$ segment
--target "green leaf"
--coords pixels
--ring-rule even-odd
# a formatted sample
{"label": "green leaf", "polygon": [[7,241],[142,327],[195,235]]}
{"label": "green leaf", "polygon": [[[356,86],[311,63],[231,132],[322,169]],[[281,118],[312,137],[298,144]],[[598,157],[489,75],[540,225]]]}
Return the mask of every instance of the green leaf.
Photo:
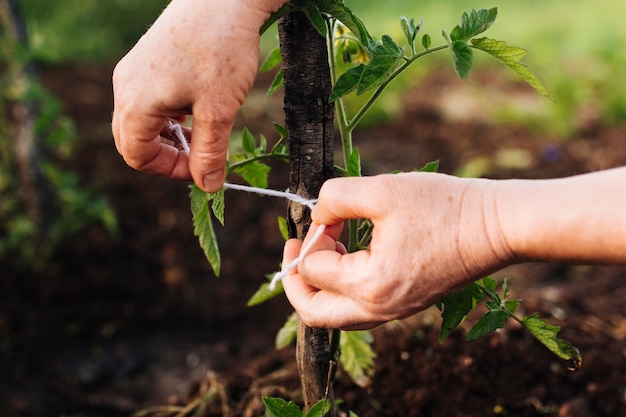
{"label": "green leaf", "polygon": [[482,38],[478,39],[472,39],[472,47],[483,51],[494,57],[514,71],[532,87],[539,93],[548,98],[552,99],[543,85],[536,75],[524,64],[520,62],[527,53],[525,49],[508,45],[503,41],[499,41],[487,38]]}
{"label": "green leaf", "polygon": [[521,302],[519,301],[521,300],[506,300],[504,303],[504,308],[512,314],[514,314],[519,307]]}
{"label": "green leaf", "polygon": [[464,42],[485,31],[494,24],[497,14],[497,8],[473,10],[468,14],[467,12],[463,12],[461,24],[456,26],[452,31],[450,35],[452,41],[460,41]]}
{"label": "green leaf", "polygon": [[363,64],[351,68],[341,75],[333,88],[329,101],[331,102],[357,89],[356,95],[359,95],[377,87],[386,81],[391,73],[397,68],[403,56],[404,50],[398,46],[389,35],[384,35],[381,43],[378,43],[371,51],[372,56],[367,65]]}
{"label": "green leaf", "polygon": [[328,413],[330,409],[332,404],[326,399],[322,399],[312,406],[306,415],[306,417],[324,417]]}
{"label": "green leaf", "polygon": [[498,285],[497,281],[488,276],[481,279],[476,281],[476,282],[487,290],[493,292],[495,291]]}
{"label": "green leaf", "polygon": [[320,34],[321,34],[325,39],[328,33],[326,24],[317,6],[313,0],[307,0],[304,5],[304,11],[313,25]]}
{"label": "green leaf", "polygon": [[282,349],[288,346],[296,339],[297,335],[297,325],[298,317],[296,313],[292,313],[287,320],[283,326],[278,332],[275,339],[275,345],[277,349]]}
{"label": "green leaf", "polygon": [[462,41],[456,41],[451,44],[451,48],[453,55],[455,71],[460,78],[464,80],[467,79],[468,76],[473,64],[473,53],[471,48],[466,42]]}
{"label": "green leaf", "polygon": [[271,167],[265,164],[258,161],[254,161],[235,168],[234,171],[238,174],[242,176],[244,180],[252,186],[260,188],[267,188],[269,171],[271,171]]}
{"label": "green leaf", "polygon": [[244,127],[242,134],[242,147],[244,151],[249,153],[253,155],[255,154],[255,149],[256,145],[255,140],[253,136],[247,127]]}
{"label": "green leaf", "polygon": [[403,56],[403,49],[399,47],[391,37],[387,35],[383,35],[382,39],[382,43],[378,44],[372,51],[372,57],[363,71],[357,87],[357,96],[377,87],[389,78],[388,77],[398,66]]}
{"label": "green leaf", "polygon": [[224,226],[225,197],[224,199],[225,189],[223,188],[218,191],[214,193],[210,193],[207,197],[209,201],[212,201],[212,211],[217,220]]}
{"label": "green leaf", "polygon": [[278,71],[271,84],[268,88],[267,95],[272,95],[282,88],[284,80],[284,73],[283,69],[282,69]]}
{"label": "green leaf", "polygon": [[208,197],[206,193],[193,184],[190,191],[191,207],[193,217],[194,233],[199,239],[200,245],[216,276],[219,276],[221,265],[221,258],[216,236],[211,219],[208,206]]}
{"label": "green leaf", "polygon": [[491,333],[498,329],[504,327],[506,320],[510,318],[510,316],[508,312],[504,310],[497,310],[493,309],[486,312],[472,328],[467,335],[467,340],[474,340],[486,334]]}
{"label": "green leaf", "polygon": [[341,22],[344,25],[356,36],[357,36],[362,45],[368,47],[373,41],[364,24],[342,1],[333,0],[319,1],[318,6],[320,11],[329,15]]}
{"label": "green leaf", "polygon": [[276,122],[273,122],[273,125],[275,130],[280,136],[280,140],[282,140],[286,138],[287,136],[287,131],[286,127]]}
{"label": "green leaf", "polygon": [[293,7],[291,2],[287,2],[277,11],[271,14],[270,16],[261,27],[259,33],[261,35],[274,24],[277,20],[293,11]]}
{"label": "green leaf", "polygon": [[356,384],[363,387],[370,383],[370,379],[374,372],[375,368],[374,360],[376,356],[371,346],[373,339],[371,333],[367,331],[342,331],[340,341],[340,352],[341,350],[340,361],[342,366]]}
{"label": "green leaf", "polygon": [[349,68],[347,71],[338,78],[335,85],[334,85],[332,93],[329,99],[329,102],[333,102],[344,95],[348,94],[357,89],[358,84],[364,71],[366,67],[364,64],[359,64],[358,66]]}
{"label": "green leaf", "polygon": [[281,216],[280,215],[277,219],[279,231],[280,231],[282,237],[285,241],[289,239],[289,234],[287,220],[285,217]]}
{"label": "green leaf", "polygon": [[437,171],[439,167],[439,160],[435,160],[427,163],[421,168],[416,171],[420,172],[437,172]]}
{"label": "green leaf", "polygon": [[415,54],[415,40],[417,35],[421,29],[422,26],[425,19],[421,18],[420,22],[416,27],[413,18],[409,19],[405,16],[401,16],[400,20],[402,29],[410,47],[413,54]]}
{"label": "green leaf", "polygon": [[558,338],[557,335],[561,327],[548,324],[545,320],[539,319],[537,313],[522,318],[522,323],[530,332],[534,336],[552,352],[563,359],[568,360],[572,360],[576,369],[582,365],[582,358],[578,349],[568,342]]}
{"label": "green leaf", "polygon": [[298,406],[294,403],[290,401],[288,402],[282,398],[270,397],[262,397],[262,400],[270,414],[270,417],[301,417],[303,416],[302,412]]}
{"label": "green leaf", "polygon": [[442,311],[442,321],[439,340],[441,344],[446,340],[450,333],[462,323],[466,318],[468,314],[476,305],[478,300],[482,299],[482,294],[480,289],[476,283],[472,283],[466,287],[445,297],[440,304],[440,308]]}
{"label": "green leaf", "polygon": [[431,45],[431,39],[430,35],[426,34],[425,33],[422,37],[422,42],[421,40],[422,45],[425,49],[429,49]]}
{"label": "green leaf", "polygon": [[352,150],[348,162],[347,173],[348,171],[348,176],[357,177],[361,176],[361,161],[359,152],[356,146]]}
{"label": "green leaf", "polygon": [[[252,297],[248,301],[246,305],[249,307],[256,306],[268,301],[283,293],[284,291],[283,287],[282,282],[279,281],[276,285],[273,290],[269,290],[269,282],[262,284]],[[271,279],[271,275],[269,278]]]}
{"label": "green leaf", "polygon": [[280,52],[280,45],[270,51],[261,65],[258,72],[265,72],[269,71],[273,69],[282,63],[282,60]]}

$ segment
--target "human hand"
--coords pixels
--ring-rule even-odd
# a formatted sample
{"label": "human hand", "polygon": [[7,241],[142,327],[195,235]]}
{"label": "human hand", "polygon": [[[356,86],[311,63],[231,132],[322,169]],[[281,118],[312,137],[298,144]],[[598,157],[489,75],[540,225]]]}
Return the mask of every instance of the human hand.
{"label": "human hand", "polygon": [[[498,227],[487,180],[463,179],[433,173],[411,173],[360,178],[345,178],[329,180],[322,187],[317,205],[312,213],[313,224],[307,238],[313,235],[319,224],[328,224],[327,230],[293,273],[283,280],[286,295],[304,322],[312,327],[355,329],[370,328],[387,321],[406,317],[428,307],[448,294],[510,262],[513,257]],[[337,242],[345,219],[370,218],[375,226],[369,249],[349,254]],[[302,244],[293,238],[285,246],[283,263],[287,263],[298,256]]]}
{"label": "human hand", "polygon": [[[225,164],[230,133],[236,114],[252,86],[258,68],[259,29],[272,12],[287,0],[173,0],[133,49],[117,64],[113,76],[114,108],[112,128],[117,150],[131,167],[149,173],[176,179],[192,180],[205,191],[215,191],[222,186],[225,175]],[[185,135],[191,142],[190,155],[177,148],[168,131],[167,118],[182,122],[190,113],[194,115],[192,129],[184,128]]]}

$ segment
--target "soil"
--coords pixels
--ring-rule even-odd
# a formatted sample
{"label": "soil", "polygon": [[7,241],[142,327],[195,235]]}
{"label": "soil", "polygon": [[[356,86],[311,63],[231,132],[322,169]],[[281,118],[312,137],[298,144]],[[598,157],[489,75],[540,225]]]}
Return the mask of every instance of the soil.
{"label": "soil", "polygon": [[[111,65],[83,65],[44,69],[40,74],[45,85],[62,99],[67,113],[73,118],[82,136],[71,166],[80,173],[81,183],[100,188],[119,217],[119,232],[113,237],[96,225],[63,245],[44,273],[35,275],[3,267],[0,296],[0,415],[4,417],[125,416],[147,407],[191,404],[203,392],[204,411],[196,416],[264,416],[260,395],[276,395],[298,401],[299,384],[292,347],[277,352],[272,344],[276,333],[292,310],[283,297],[258,307],[246,308],[246,302],[267,274],[277,269],[283,244],[276,227],[276,217],[285,213],[283,201],[228,192],[226,226],[217,228],[224,262],[221,277],[214,277],[193,235],[186,184],[148,176],[126,167],[113,145],[109,125],[112,103],[110,83]],[[342,410],[352,410],[360,416],[441,416],[452,417],[503,416],[626,417],[626,268],[615,267],[523,264],[497,273],[496,278],[509,277],[514,297],[522,299],[522,311],[535,312],[562,328],[560,335],[578,347],[583,355],[583,368],[573,371],[515,324],[471,343],[463,339],[467,327],[455,331],[443,345],[438,342],[438,312],[433,308],[401,322],[393,322],[375,329],[376,374],[369,386],[359,387],[340,371],[335,387],[336,398],[343,400]],[[626,126],[604,126],[593,117],[579,118],[578,133],[567,140],[519,126],[463,117],[448,108],[446,98],[468,87],[448,75],[434,74],[402,97],[400,115],[382,125],[364,128],[355,134],[368,174],[398,169],[409,170],[439,158],[442,173],[471,172],[495,178],[549,178],[626,165]],[[260,79],[237,123],[275,139],[271,122],[281,118],[280,97],[266,98],[261,86],[268,80]],[[485,72],[471,80],[489,93],[503,88],[503,80]],[[275,165],[270,187],[285,188],[285,166]],[[504,89],[510,97],[533,93],[507,83]]]}

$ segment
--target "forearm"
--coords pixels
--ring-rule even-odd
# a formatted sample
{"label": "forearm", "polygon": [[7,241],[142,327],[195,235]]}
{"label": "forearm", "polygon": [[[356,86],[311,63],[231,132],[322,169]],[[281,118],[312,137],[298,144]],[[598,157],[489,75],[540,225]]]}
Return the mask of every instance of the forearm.
{"label": "forearm", "polygon": [[626,167],[555,180],[515,180],[494,182],[490,191],[494,209],[495,218],[511,251],[518,260],[530,260],[564,262],[626,264]]}

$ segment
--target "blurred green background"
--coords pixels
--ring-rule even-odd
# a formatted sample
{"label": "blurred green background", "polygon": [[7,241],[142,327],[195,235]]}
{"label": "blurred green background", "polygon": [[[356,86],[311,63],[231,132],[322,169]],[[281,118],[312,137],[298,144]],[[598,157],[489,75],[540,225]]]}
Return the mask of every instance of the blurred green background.
{"label": "blurred green background", "polygon": [[[538,100],[525,108],[499,108],[493,120],[519,122],[541,129],[549,129],[564,136],[571,134],[575,119],[585,112],[591,112],[608,125],[626,121],[626,70],[626,26],[622,23],[626,12],[626,2],[622,0],[605,0],[598,2],[587,0],[458,0],[436,1],[387,0],[383,1],[345,0],[346,4],[362,18],[376,37],[388,33],[402,40],[398,17],[404,15],[425,20],[424,32],[431,34],[434,45],[443,41],[440,34],[442,29],[449,31],[458,23],[462,12],[474,8],[499,7],[499,15],[495,25],[485,35],[530,50],[524,61],[539,75],[556,101]],[[108,61],[117,59],[137,40],[168,2],[161,0],[19,0],[28,23],[29,34],[37,59],[50,64],[60,64],[70,61]],[[392,90],[399,91],[408,87],[429,71],[445,62],[446,70],[451,70],[449,55],[444,53],[438,58],[429,58],[394,85]],[[475,64],[480,68],[501,65],[487,57],[478,57]],[[265,36],[262,43],[264,50],[276,43],[275,31],[270,31]]]}

